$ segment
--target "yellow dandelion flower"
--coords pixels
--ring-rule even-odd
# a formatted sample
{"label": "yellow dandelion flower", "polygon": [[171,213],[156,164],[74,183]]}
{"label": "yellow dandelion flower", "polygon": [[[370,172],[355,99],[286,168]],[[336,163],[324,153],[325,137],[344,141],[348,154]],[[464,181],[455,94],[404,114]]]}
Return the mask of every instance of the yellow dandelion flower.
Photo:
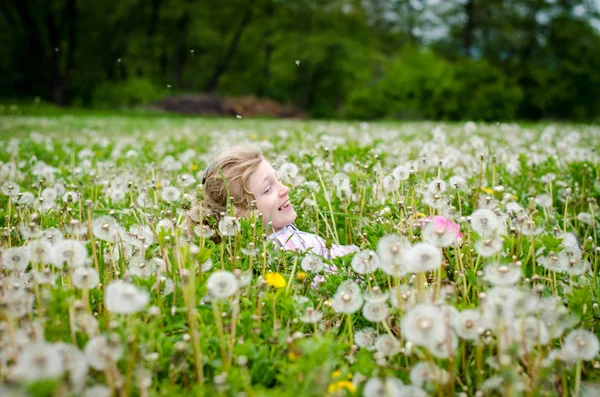
{"label": "yellow dandelion flower", "polygon": [[162,186],[160,182],[159,181],[156,185],[157,188],[161,188],[161,186]]}
{"label": "yellow dandelion flower", "polygon": [[196,164],[193,164],[191,167],[192,171],[197,171],[199,168],[200,167]]}
{"label": "yellow dandelion flower", "polygon": [[427,216],[423,213],[419,213],[421,212],[417,213],[416,216],[419,218],[423,218]]}
{"label": "yellow dandelion flower", "polygon": [[290,360],[294,360],[298,358],[299,357],[301,356],[295,352],[293,350],[288,353],[288,357]]}
{"label": "yellow dandelion flower", "polygon": [[301,271],[296,274],[296,280],[301,281],[305,280],[307,276],[306,272]]}
{"label": "yellow dandelion flower", "polygon": [[341,372],[339,369],[337,370],[332,373],[332,377],[335,379],[339,378],[341,376]]}
{"label": "yellow dandelion flower", "polygon": [[328,393],[334,393],[343,389],[345,389],[352,393],[356,393],[356,388],[352,382],[345,380],[341,380],[343,381],[338,381],[333,383],[328,386]]}
{"label": "yellow dandelion flower", "polygon": [[485,187],[480,190],[482,190],[486,193],[490,195],[494,195],[494,191],[490,188],[487,188]]}
{"label": "yellow dandelion flower", "polygon": [[277,288],[282,288],[286,286],[286,281],[284,277],[279,273],[276,272],[266,273],[265,279],[266,283],[271,286]]}
{"label": "yellow dandelion flower", "polygon": [[256,134],[252,133],[248,135],[249,139],[253,139],[253,140],[257,138]]}

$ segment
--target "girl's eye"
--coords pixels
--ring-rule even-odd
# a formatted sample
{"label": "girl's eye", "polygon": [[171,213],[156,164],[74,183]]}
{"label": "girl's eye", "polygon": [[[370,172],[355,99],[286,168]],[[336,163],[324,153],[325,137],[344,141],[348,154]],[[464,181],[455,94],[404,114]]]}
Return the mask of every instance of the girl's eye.
{"label": "girl's eye", "polygon": [[271,188],[270,186],[263,192],[266,194],[270,192]]}

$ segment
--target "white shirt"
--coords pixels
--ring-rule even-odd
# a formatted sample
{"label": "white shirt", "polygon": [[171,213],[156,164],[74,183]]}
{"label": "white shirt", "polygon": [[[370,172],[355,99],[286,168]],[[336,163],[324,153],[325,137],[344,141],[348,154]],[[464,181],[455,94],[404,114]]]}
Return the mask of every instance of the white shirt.
{"label": "white shirt", "polygon": [[343,245],[333,244],[328,250],[325,240],[317,235],[301,231],[291,224],[269,235],[267,238],[275,242],[280,247],[287,250],[301,251],[305,251],[309,250],[328,259],[346,255],[350,253],[360,251],[359,247],[352,245]]}

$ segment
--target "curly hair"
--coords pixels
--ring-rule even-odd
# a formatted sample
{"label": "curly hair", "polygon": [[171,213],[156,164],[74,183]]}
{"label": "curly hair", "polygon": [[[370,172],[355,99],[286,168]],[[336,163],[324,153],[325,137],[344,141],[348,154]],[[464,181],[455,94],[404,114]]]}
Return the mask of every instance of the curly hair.
{"label": "curly hair", "polygon": [[211,217],[219,222],[222,213],[226,213],[228,204],[234,206],[236,217],[245,216],[249,213],[254,197],[248,188],[248,179],[264,159],[262,152],[252,144],[246,143],[230,147],[221,153],[206,169],[203,181],[204,191],[204,197],[202,201],[195,200],[188,214],[188,222],[193,226],[199,225],[204,217]]}

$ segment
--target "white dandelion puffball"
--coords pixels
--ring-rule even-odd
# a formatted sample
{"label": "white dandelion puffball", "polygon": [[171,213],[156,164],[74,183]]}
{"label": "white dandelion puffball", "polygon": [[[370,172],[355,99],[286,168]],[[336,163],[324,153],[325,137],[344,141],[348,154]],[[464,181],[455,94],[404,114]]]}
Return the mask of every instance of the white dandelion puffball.
{"label": "white dandelion puffball", "polygon": [[368,320],[372,322],[380,322],[385,320],[389,314],[389,307],[385,301],[367,301],[363,307],[363,316]]}
{"label": "white dandelion puffball", "polygon": [[54,345],[46,343],[31,343],[25,345],[20,355],[18,363],[14,370],[18,379],[25,381],[37,381],[45,379],[51,379],[60,377],[63,373],[63,361],[60,354]]}
{"label": "white dandelion puffball", "polygon": [[405,254],[407,263],[411,272],[425,272],[437,270],[441,266],[442,260],[442,253],[440,249],[433,244],[425,243],[417,243],[408,249]]}
{"label": "white dandelion puffball", "polygon": [[141,289],[130,283],[118,280],[110,283],[105,290],[105,308],[111,312],[121,314],[130,314],[138,312],[144,309],[148,304],[150,296],[146,290]]}
{"label": "white dandelion puffball", "polygon": [[216,271],[210,275],[207,281],[207,287],[208,291],[212,297],[219,299],[224,299],[229,297],[233,295],[238,289],[238,282],[235,276],[231,272],[225,271]]}
{"label": "white dandelion puffball", "polygon": [[118,237],[120,229],[120,226],[116,220],[112,217],[107,215],[96,218],[92,221],[92,229],[94,236],[98,239],[109,242],[114,242]]}
{"label": "white dandelion puffball", "polygon": [[17,197],[20,191],[20,186],[16,183],[12,181],[5,181],[0,188],[0,191],[5,195],[11,197]]}
{"label": "white dandelion puffball", "polygon": [[382,353],[386,356],[393,356],[397,354],[401,351],[401,345],[398,339],[386,333],[378,337],[375,341],[374,345],[376,350]]}
{"label": "white dandelion puffball", "polygon": [[500,227],[500,220],[496,214],[492,211],[488,209],[483,208],[475,211],[471,216],[471,226],[473,230],[477,232],[480,236],[485,237],[490,237],[496,234]]}
{"label": "white dandelion puffball", "polygon": [[178,200],[181,196],[181,194],[180,190],[173,186],[166,186],[162,191],[161,196],[164,201],[169,202],[173,202]]}
{"label": "white dandelion puffball", "polygon": [[454,322],[453,321],[454,328],[459,337],[463,339],[470,340],[475,340],[479,337],[481,332],[485,329],[484,322],[482,318],[482,314],[477,310],[470,309],[466,309],[461,311]]}
{"label": "white dandelion puffball", "polygon": [[455,189],[461,190],[465,190],[469,187],[468,186],[466,179],[462,176],[458,175],[453,175],[455,176],[450,177],[449,182],[450,186]]}
{"label": "white dandelion puffball", "polygon": [[467,121],[464,126],[464,129],[466,133],[470,135],[471,134],[475,133],[477,130],[477,125],[475,122],[471,121]]}
{"label": "white dandelion puffball", "polygon": [[362,293],[357,283],[350,281],[346,281],[339,286],[337,291],[332,300],[331,306],[337,313],[346,313],[350,314],[359,310],[363,303]]}
{"label": "white dandelion puffball", "polygon": [[80,390],[84,386],[89,367],[84,355],[76,346],[61,342],[54,344],[61,357],[64,365],[64,370],[69,372],[69,380],[71,384],[76,390]]}
{"label": "white dandelion puffball", "polygon": [[449,378],[448,372],[438,367],[435,363],[431,362],[422,361],[418,363],[411,369],[410,376],[411,383],[416,386],[421,387],[425,386],[428,383],[435,383],[444,384],[448,382]]}
{"label": "white dandelion puffball", "polygon": [[409,167],[401,166],[397,166],[392,172],[393,177],[397,180],[399,181],[403,181],[408,179],[410,175],[410,169]]}
{"label": "white dandelion puffball", "polygon": [[503,239],[500,237],[495,237],[497,238],[489,239],[483,238],[474,243],[474,247],[478,254],[483,257],[489,257],[499,253],[503,247]]}
{"label": "white dandelion puffball", "polygon": [[314,273],[320,273],[324,268],[324,263],[320,256],[312,253],[307,253],[309,254],[305,255],[301,262],[301,267],[305,272]]}
{"label": "white dandelion puffball", "polygon": [[85,389],[85,390],[82,397],[108,397],[112,396],[112,392],[111,389],[106,386],[102,385],[95,385]]}
{"label": "white dandelion puffball", "polygon": [[307,308],[304,314],[300,317],[300,321],[304,323],[315,323],[319,322],[322,318],[323,317],[323,313],[310,307],[308,308]]}
{"label": "white dandelion puffball", "polygon": [[30,240],[26,246],[29,251],[31,260],[33,263],[40,264],[50,264],[55,263],[54,252],[53,246],[47,241],[39,239],[34,240]]}
{"label": "white dandelion puffball", "polygon": [[406,313],[401,322],[402,335],[408,340],[418,345],[427,346],[431,343],[443,341],[447,333],[445,328],[442,311],[437,306],[426,304],[419,304]]}
{"label": "white dandelion puffball", "polygon": [[354,336],[354,340],[355,344],[361,348],[371,349],[374,345],[376,334],[375,328],[369,327],[358,330]]}
{"label": "white dandelion puffball", "polygon": [[64,194],[62,198],[63,202],[68,203],[73,203],[79,200],[79,194],[75,192],[71,191],[69,191]]}
{"label": "white dandelion puffball", "polygon": [[283,183],[293,183],[296,178],[298,175],[298,168],[295,164],[291,163],[284,163],[281,167],[278,172],[279,177],[285,182]]}
{"label": "white dandelion puffball", "polygon": [[108,367],[111,363],[115,363],[122,357],[123,351],[121,344],[116,341],[112,341],[103,336],[97,336],[89,340],[84,350],[84,355],[89,366],[99,371],[101,371]]}
{"label": "white dandelion puffball", "polygon": [[9,270],[22,272],[26,269],[29,264],[30,260],[29,250],[25,247],[11,247],[3,250],[1,258],[2,258],[2,263],[5,268]]}
{"label": "white dandelion puffball", "polygon": [[72,277],[72,282],[77,288],[82,289],[86,288],[91,289],[95,288],[99,282],[99,277],[98,272],[93,268],[83,267],[79,267],[74,270]]}
{"label": "white dandelion puffball", "polygon": [[510,286],[516,284],[520,280],[522,273],[521,269],[513,265],[507,264],[493,263],[486,266],[484,270],[484,280],[495,286]]}
{"label": "white dandelion puffball", "polygon": [[83,266],[88,256],[87,250],[85,246],[81,241],[70,239],[65,239],[58,242],[54,247],[54,257],[55,261],[54,265],[59,268],[63,268],[65,264],[69,267],[76,267]]}
{"label": "white dandelion puffball", "polygon": [[405,396],[404,391],[405,385],[398,379],[391,377],[387,377],[384,382],[378,378],[372,378],[368,380],[365,384],[363,391],[363,397],[400,397]]}
{"label": "white dandelion puffball", "polygon": [[225,237],[230,236],[234,236],[240,229],[239,223],[235,217],[231,216],[224,216],[220,221],[218,225],[218,229],[220,234]]}
{"label": "white dandelion puffball", "polygon": [[562,349],[563,357],[568,361],[577,361],[581,360],[588,361],[593,360],[600,350],[600,345],[597,336],[591,332],[583,329],[579,329],[570,332],[565,338]]}
{"label": "white dandelion puffball", "polygon": [[437,341],[433,340],[429,341],[425,346],[434,357],[440,358],[444,359],[454,355],[458,347],[458,338],[453,331],[447,331],[442,340]]}
{"label": "white dandelion puffball", "polygon": [[536,196],[534,200],[536,205],[537,205],[543,208],[550,208],[552,205],[552,197],[549,195],[544,193],[537,196]]}
{"label": "white dandelion puffball", "polygon": [[379,268],[380,264],[379,258],[375,252],[367,249],[359,252],[354,255],[351,262],[351,266],[354,271],[359,274],[369,274],[375,272]]}
{"label": "white dandelion puffball", "polygon": [[410,244],[407,239],[396,234],[393,234],[382,237],[379,241],[377,247],[377,253],[380,259],[380,268],[386,273],[392,276],[400,277],[406,275],[409,271],[408,266],[405,261],[405,254],[410,246]]}

